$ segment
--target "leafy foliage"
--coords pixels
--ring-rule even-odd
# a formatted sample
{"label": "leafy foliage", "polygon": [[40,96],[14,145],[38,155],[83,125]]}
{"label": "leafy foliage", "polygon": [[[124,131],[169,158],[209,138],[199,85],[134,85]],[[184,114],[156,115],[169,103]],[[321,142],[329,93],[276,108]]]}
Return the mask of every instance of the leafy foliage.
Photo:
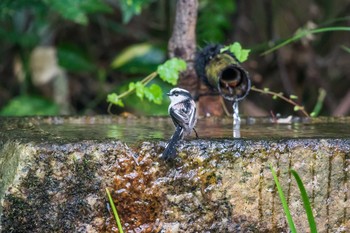
{"label": "leafy foliage", "polygon": [[304,107],[305,106],[300,105],[293,100],[296,100],[297,98],[298,97],[294,95],[290,95],[290,98],[285,97],[283,93],[281,92],[277,93],[277,92],[270,91],[269,88],[265,88],[261,89],[257,88],[254,86],[253,87],[252,85],[251,90],[259,93],[271,95],[274,100],[278,99],[278,98],[283,100],[288,103],[294,106],[293,110],[296,111],[300,111],[307,117],[311,116],[306,111]]}
{"label": "leafy foliage", "polygon": [[162,80],[169,83],[175,86],[179,77],[179,72],[186,70],[186,63],[184,60],[176,58],[172,58],[164,63],[163,65],[158,66],[157,72]]}
{"label": "leafy foliage", "polygon": [[124,103],[123,102],[116,93],[112,93],[108,95],[107,98],[107,102],[108,102],[121,107],[124,107]]}
{"label": "leafy foliage", "polygon": [[229,29],[231,25],[229,20],[230,16],[236,11],[236,1],[228,0],[221,0],[213,1],[207,0],[199,1],[199,8],[197,28],[197,36],[199,44],[201,44],[209,41],[215,43],[221,43],[225,40],[226,34],[225,36],[225,31]]}
{"label": "leafy foliage", "polygon": [[25,10],[25,9],[33,11],[36,13],[40,14],[45,10],[47,9],[46,5],[43,1],[39,0],[30,0],[32,1],[24,0],[15,0],[17,1],[11,0],[1,0],[0,3],[0,19],[7,19],[10,17],[12,17],[18,12]]}
{"label": "leafy foliage", "polygon": [[124,23],[128,23],[134,15],[139,15],[141,12],[143,7],[144,7],[152,1],[150,0],[120,0],[119,2],[122,10],[123,17],[123,21]]}
{"label": "leafy foliage", "polygon": [[144,93],[146,97],[148,100],[157,104],[161,104],[163,99],[163,92],[160,86],[156,84],[153,84],[149,87],[144,86]]}
{"label": "leafy foliage", "polygon": [[[144,23],[136,25],[123,25],[119,17],[109,17],[108,13],[114,10],[113,15],[121,15],[125,24],[156,0],[122,0],[118,1],[100,0],[0,0],[0,41],[2,45],[0,49],[1,58],[3,62],[0,76],[8,79],[1,78],[1,87],[16,90],[1,95],[6,99],[19,95],[39,93],[31,84],[30,75],[30,52],[39,45],[46,44],[56,46],[59,65],[69,72],[69,76],[73,78],[70,83],[75,83],[74,77],[82,78],[82,71],[91,85],[80,88],[80,84],[73,86],[72,101],[79,112],[84,112],[86,108],[104,112],[103,102],[109,82],[118,85],[118,89],[125,84],[125,91],[129,90],[124,80],[130,81],[134,77],[151,73],[166,59],[165,45],[171,30],[168,26],[172,21],[175,2],[164,1],[155,3],[144,16]],[[277,4],[263,4],[265,8],[271,6],[271,17],[264,18],[264,15],[251,10],[250,3],[227,0],[212,1],[208,0],[200,0],[197,25],[197,41],[200,46],[206,43],[222,43],[232,38],[240,38],[257,53],[271,48],[266,54],[301,39],[301,46],[308,46],[306,52],[314,50],[316,56],[328,57],[330,48],[338,58],[329,60],[327,72],[322,72],[324,68],[317,65],[325,79],[326,91],[334,88],[336,101],[324,101],[324,95],[320,91],[318,102],[314,104],[319,86],[304,83],[308,76],[304,66],[298,67],[303,61],[292,63],[290,70],[296,68],[298,72],[298,78],[293,77],[294,73],[290,74],[292,87],[303,87],[296,89],[285,89],[298,94],[298,100],[288,94],[287,98],[297,104],[294,110],[306,113],[302,104],[313,110],[312,117],[323,113],[332,113],[329,102],[340,103],[346,92],[345,86],[330,80],[337,80],[347,75],[347,70],[336,65],[337,59],[344,61],[350,50],[344,35],[350,30],[346,25],[349,19],[345,12],[340,11],[342,7],[331,2],[317,4],[321,12],[327,12],[316,19],[317,27],[308,27],[295,30],[300,23],[313,21],[297,4],[292,4],[294,13],[299,11],[298,20],[286,26],[286,22],[279,17],[286,11],[282,9],[287,3],[281,2]],[[151,85],[156,84],[164,90],[171,87],[153,81],[149,83],[142,83],[145,88],[138,88],[138,95],[147,100],[161,103],[160,94],[153,96],[149,94],[158,92],[159,88]],[[135,111],[139,97],[134,94],[135,99],[118,99],[118,94],[109,96],[110,101],[122,105],[132,106]],[[264,86],[269,79],[278,79],[278,72],[271,72],[266,76],[265,70],[276,69],[280,66],[272,66],[267,69],[260,69],[263,80],[255,85]],[[232,46],[232,50],[241,62],[245,60],[247,55],[236,45]],[[21,66],[21,81],[15,81],[12,63]],[[235,13],[239,8],[249,10],[243,21],[240,15]],[[279,90],[280,82],[268,82],[271,89]],[[272,95],[272,99],[281,98],[281,93],[264,92]],[[119,54],[112,53],[125,45],[129,46]],[[104,73],[102,80],[95,78],[102,69]],[[302,54],[297,52],[300,47],[296,46],[294,60]],[[86,98],[80,98],[81,89],[87,94]],[[118,69],[118,74],[111,74],[111,68]],[[112,61],[113,55],[116,55],[111,67],[107,65]],[[75,44],[76,49],[65,44]],[[267,63],[258,63],[264,68]],[[288,38],[282,41],[279,37]],[[266,37],[265,43],[260,40]],[[91,88],[95,83],[99,86]],[[252,99],[259,98],[251,95]],[[162,46],[155,47],[155,43]],[[345,51],[338,51],[339,47]],[[262,33],[266,28],[270,29]],[[257,37],[251,36],[256,33]],[[234,47],[238,48],[238,53]]]}
{"label": "leafy foliage", "polygon": [[238,60],[238,61],[242,63],[243,62],[247,60],[250,52],[250,49],[243,49],[239,42],[235,42],[232,44],[227,46],[222,49],[221,48],[221,52],[227,51],[228,50],[235,55],[235,56]]}
{"label": "leafy foliage", "polygon": [[144,96],[150,101],[155,103],[156,104],[161,104],[163,99],[163,93],[162,88],[158,85],[153,83],[150,87],[148,87],[142,84],[142,82],[135,82],[137,83],[132,82],[130,83],[129,84],[129,90],[131,90],[135,89],[136,93],[136,96],[140,98],[142,101]]}
{"label": "leafy foliage", "polygon": [[78,72],[91,72],[96,70],[97,68],[94,63],[88,60],[81,52],[74,49],[70,47],[66,48],[62,47],[59,47],[57,52],[57,56],[59,65],[69,71]]}
{"label": "leafy foliage", "polygon": [[145,90],[145,86],[141,83],[143,82],[138,81],[140,82],[133,83],[135,82],[131,82],[129,85],[129,91],[133,91],[135,88],[136,94],[138,96],[142,101],[144,96]]}
{"label": "leafy foliage", "polygon": [[39,97],[33,96],[19,96],[14,98],[1,110],[0,115],[7,116],[17,116],[40,115],[54,115],[58,114],[58,106],[55,104],[49,101]]}
{"label": "leafy foliage", "polygon": [[49,7],[58,13],[64,18],[72,21],[79,24],[85,25],[88,23],[88,19],[87,14],[97,12],[111,12],[111,8],[103,3],[102,1],[98,0],[43,0]]}
{"label": "leafy foliage", "polygon": [[107,101],[108,103],[123,107],[124,105],[121,99],[124,97],[129,95],[135,92],[137,97],[139,97],[142,101],[145,97],[150,101],[156,104],[161,104],[163,99],[163,93],[162,88],[158,85],[153,83],[150,87],[145,86],[150,82],[158,75],[164,82],[169,83],[175,86],[179,77],[179,73],[186,70],[186,63],[184,60],[177,58],[173,58],[158,66],[157,71],[152,73],[142,80],[135,82],[130,82],[128,86],[128,90],[118,95],[115,93],[109,94],[107,97]]}

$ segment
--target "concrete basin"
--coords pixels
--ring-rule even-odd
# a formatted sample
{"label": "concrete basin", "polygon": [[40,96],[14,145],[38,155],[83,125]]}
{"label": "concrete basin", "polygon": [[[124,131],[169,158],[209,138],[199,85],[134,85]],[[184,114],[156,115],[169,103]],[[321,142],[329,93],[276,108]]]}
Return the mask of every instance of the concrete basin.
{"label": "concrete basin", "polygon": [[56,117],[0,118],[0,231],[5,232],[118,232],[106,198],[105,187],[111,191],[125,232],[287,232],[288,228],[282,206],[269,167],[270,163],[276,170],[298,230],[302,232],[309,232],[308,225],[299,190],[295,181],[289,172],[292,168],[298,172],[308,192],[319,232],[350,232],[349,172],[350,164],[350,118],[339,118],[295,119],[282,124],[266,118],[246,118],[242,120],[239,138],[232,138],[232,118],[199,118],[197,129],[200,138],[191,137],[178,144],[178,155],[175,160],[166,162],[158,159],[173,131],[171,120],[167,118],[150,118],[97,116],[93,117]]}

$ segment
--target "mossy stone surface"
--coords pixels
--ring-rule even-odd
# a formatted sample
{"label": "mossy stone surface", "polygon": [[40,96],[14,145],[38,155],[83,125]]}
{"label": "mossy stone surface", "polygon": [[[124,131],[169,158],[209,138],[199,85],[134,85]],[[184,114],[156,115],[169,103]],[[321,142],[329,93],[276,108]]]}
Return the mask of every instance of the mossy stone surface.
{"label": "mossy stone surface", "polygon": [[[349,202],[350,136],[346,134],[328,136],[312,122],[295,122],[287,126],[268,123],[256,125],[259,130],[290,130],[284,137],[247,137],[253,132],[254,124],[242,125],[242,138],[229,138],[228,132],[219,123],[214,137],[204,131],[221,121],[217,119],[206,119],[199,123],[198,133],[202,132],[201,140],[192,138],[179,143],[177,159],[166,162],[158,159],[172,130],[171,122],[165,118],[143,119],[141,132],[131,123],[141,119],[97,118],[30,118],[0,119],[0,169],[1,231],[6,232],[118,232],[106,199],[105,188],[109,188],[114,199],[125,230],[141,232],[287,232],[287,224],[269,167],[270,163],[276,169],[297,227],[302,232],[308,229],[307,219],[296,183],[288,171],[291,167],[299,173],[309,194],[319,232],[350,232]],[[305,132],[299,137],[296,129],[310,129],[311,125],[318,134],[306,137]],[[349,120],[343,118],[335,124],[344,124],[344,131]],[[146,132],[154,128],[154,132],[146,137]],[[327,124],[332,125],[331,120],[327,120]],[[202,128],[201,124],[210,126]],[[131,133],[138,132],[137,137]]]}

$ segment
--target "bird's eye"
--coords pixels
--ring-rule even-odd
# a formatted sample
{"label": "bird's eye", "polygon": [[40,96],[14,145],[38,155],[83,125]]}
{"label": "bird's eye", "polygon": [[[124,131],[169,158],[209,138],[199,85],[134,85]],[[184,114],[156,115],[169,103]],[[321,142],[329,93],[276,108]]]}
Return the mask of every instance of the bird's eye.
{"label": "bird's eye", "polygon": [[174,95],[177,96],[180,94],[178,92],[174,92]]}

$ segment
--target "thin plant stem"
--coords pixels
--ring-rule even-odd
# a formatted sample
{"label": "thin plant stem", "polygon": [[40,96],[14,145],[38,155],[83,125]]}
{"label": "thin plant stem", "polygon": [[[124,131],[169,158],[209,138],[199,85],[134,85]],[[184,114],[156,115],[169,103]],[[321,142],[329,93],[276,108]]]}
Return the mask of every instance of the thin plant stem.
{"label": "thin plant stem", "polygon": [[314,117],[318,116],[322,109],[323,103],[326,96],[326,91],[322,88],[320,88],[319,91],[319,93],[316,105],[315,105],[313,110],[310,115],[313,117]]}
{"label": "thin plant stem", "polygon": [[230,114],[225,104],[225,102],[223,98],[221,96],[220,98],[220,102],[226,115],[229,116],[230,116]]}
{"label": "thin plant stem", "polygon": [[118,227],[119,232],[122,233],[123,233],[123,231],[120,219],[116,208],[114,204],[113,200],[109,191],[107,187],[106,190],[106,191],[109,201],[110,204],[113,212],[114,218],[115,216],[116,223]]}
{"label": "thin plant stem", "polygon": [[310,115],[305,111],[304,107],[298,104],[294,101],[293,100],[286,97],[281,93],[277,93],[269,90],[265,90],[257,88],[253,86],[252,88],[251,86],[251,90],[257,92],[264,94],[266,94],[278,97],[279,98],[297,107],[299,111],[301,111],[306,117],[310,117]]}
{"label": "thin plant stem", "polygon": [[327,27],[323,28],[318,28],[310,30],[306,30],[299,33],[298,33],[292,37],[275,46],[262,53],[261,55],[266,55],[286,45],[302,38],[310,34],[314,34],[332,31],[350,31],[350,27]]}
{"label": "thin plant stem", "polygon": [[[157,76],[158,74],[157,72],[153,72],[142,80],[141,79],[141,83],[145,85],[147,84]],[[118,96],[119,99],[129,95],[133,93],[133,91],[137,88],[132,88],[127,91],[119,95]]]}
{"label": "thin plant stem", "polygon": [[350,47],[348,47],[344,45],[342,45],[341,48],[347,52],[350,53]]}
{"label": "thin plant stem", "polygon": [[[153,72],[146,77],[140,82],[144,85],[146,85],[155,78],[158,74],[156,71],[154,72]],[[131,88],[116,97],[119,99],[123,98],[131,94],[135,91],[136,88]],[[112,115],[114,114],[111,112],[111,108],[113,104],[114,103],[109,103],[107,110],[108,113]]]}
{"label": "thin plant stem", "polygon": [[112,111],[111,113],[111,108],[113,104],[111,103],[109,103],[108,106],[107,110],[108,114],[113,115]]}
{"label": "thin plant stem", "polygon": [[156,71],[152,73],[146,77],[142,80],[140,81],[145,85],[146,85],[155,78],[158,74]]}

